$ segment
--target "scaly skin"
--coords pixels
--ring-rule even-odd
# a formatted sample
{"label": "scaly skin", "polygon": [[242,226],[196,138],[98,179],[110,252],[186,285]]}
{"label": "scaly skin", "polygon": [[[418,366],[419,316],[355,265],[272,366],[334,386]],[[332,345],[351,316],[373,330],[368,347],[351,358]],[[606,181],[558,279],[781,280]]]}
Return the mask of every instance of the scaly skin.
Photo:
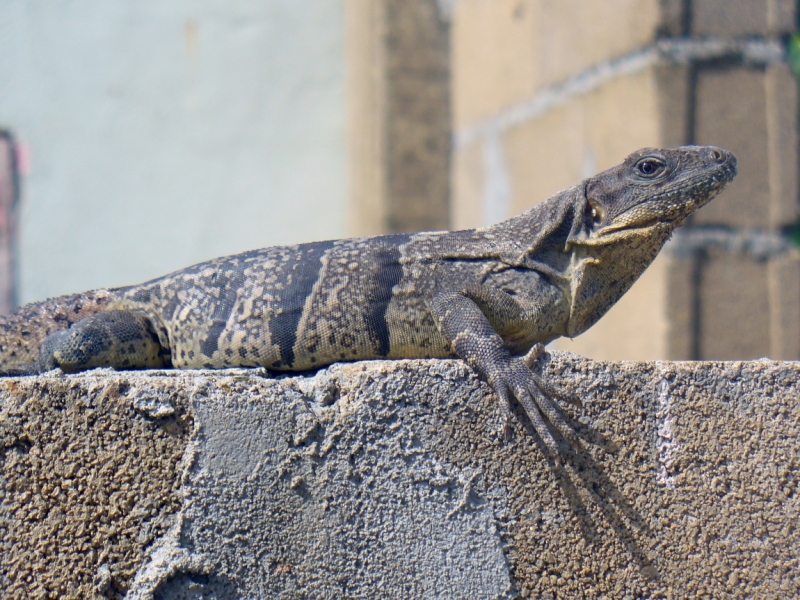
{"label": "scaly skin", "polygon": [[551,426],[575,444],[575,435],[551,399],[559,394],[533,373],[531,366],[545,344],[560,336],[575,337],[589,328],[627,291],[655,257],[676,227],[721,191],[737,175],[734,155],[714,147],[684,147],[670,150],[644,149],[630,155],[622,164],[566,190],[517,217],[485,229],[381,236],[268,248],[212,260],[137,286],[91,292],[27,305],[0,322],[0,369],[7,374],[34,373],[57,367],[70,372],[96,367],[133,368],[173,367],[185,369],[263,366],[273,370],[302,371],[341,361],[382,358],[461,357],[495,388],[508,424],[512,395],[521,403],[551,456],[558,458],[558,448]]}

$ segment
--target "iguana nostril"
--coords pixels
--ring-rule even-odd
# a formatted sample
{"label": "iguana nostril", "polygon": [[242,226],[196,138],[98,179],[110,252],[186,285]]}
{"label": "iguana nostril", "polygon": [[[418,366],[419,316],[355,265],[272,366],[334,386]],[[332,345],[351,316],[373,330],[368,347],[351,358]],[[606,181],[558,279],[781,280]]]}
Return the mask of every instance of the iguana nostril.
{"label": "iguana nostril", "polygon": [[712,150],[711,155],[712,160],[718,163],[720,163],[724,162],[725,158],[724,154],[720,150],[716,148]]}

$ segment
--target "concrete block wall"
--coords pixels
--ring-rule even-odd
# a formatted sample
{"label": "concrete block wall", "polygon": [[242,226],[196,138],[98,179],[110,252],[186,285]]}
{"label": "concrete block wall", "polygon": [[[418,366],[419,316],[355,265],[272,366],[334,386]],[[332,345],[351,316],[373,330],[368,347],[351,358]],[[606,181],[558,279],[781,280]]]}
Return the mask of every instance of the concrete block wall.
{"label": "concrete block wall", "polygon": [[103,370],[68,376],[57,374],[0,380],[0,588],[3,599],[58,598],[152,600],[219,598],[791,598],[800,596],[800,477],[800,403],[800,365],[768,361],[716,363],[599,363],[563,353],[550,355],[540,366],[553,385],[579,395],[585,407],[565,410],[581,441],[578,450],[562,443],[563,468],[546,459],[526,418],[514,419],[511,440],[502,441],[496,395],[459,361],[379,361],[336,365],[310,376],[270,379],[258,370],[187,372],[115,372]]}
{"label": "concrete block wall", "polygon": [[722,196],[700,211],[621,302],[591,330],[575,340],[556,343],[558,347],[603,359],[693,359],[800,358],[800,261],[785,232],[798,220],[797,84],[786,61],[785,35],[795,29],[796,4],[787,0],[666,0],[620,0],[600,4],[586,0],[553,3],[542,0],[504,1],[461,0],[454,5],[451,21],[454,134],[451,222],[455,228],[483,226],[527,209],[561,189],[621,161],[631,151],[640,147],[715,144],[733,151],[739,159],[740,176]]}

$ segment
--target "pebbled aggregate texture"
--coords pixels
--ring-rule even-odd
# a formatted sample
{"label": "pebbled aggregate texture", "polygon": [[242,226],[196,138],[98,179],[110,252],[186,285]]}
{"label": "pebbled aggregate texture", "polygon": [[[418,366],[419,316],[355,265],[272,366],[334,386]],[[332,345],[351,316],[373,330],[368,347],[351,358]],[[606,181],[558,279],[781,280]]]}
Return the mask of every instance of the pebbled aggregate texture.
{"label": "pebbled aggregate texture", "polygon": [[193,422],[177,380],[161,379],[151,392],[170,399],[175,410],[158,421],[143,417],[133,405],[139,400],[140,389],[122,374],[91,374],[85,377],[47,376],[0,380],[0,538],[3,544],[0,559],[0,598],[122,598],[145,556],[144,551],[167,532],[181,509],[180,486],[186,449]]}
{"label": "pebbled aggregate texture", "polygon": [[2,441],[2,585],[8,598],[481,598],[598,598],[797,597],[800,593],[800,501],[797,475],[800,459],[800,364],[765,361],[704,363],[602,363],[554,352],[542,366],[552,384],[577,392],[585,407],[563,409],[580,433],[581,449],[574,450],[562,440],[563,468],[545,459],[530,425],[519,410],[510,442],[500,440],[501,415],[495,395],[458,360],[416,360],[339,364],[311,375],[269,379],[262,370],[60,374],[0,380],[0,432]]}

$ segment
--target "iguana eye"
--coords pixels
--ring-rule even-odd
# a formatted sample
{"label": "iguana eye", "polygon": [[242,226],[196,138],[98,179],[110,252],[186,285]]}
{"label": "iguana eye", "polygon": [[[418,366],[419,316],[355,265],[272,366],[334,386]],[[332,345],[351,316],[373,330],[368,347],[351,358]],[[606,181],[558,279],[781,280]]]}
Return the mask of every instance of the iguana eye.
{"label": "iguana eye", "polygon": [[590,212],[591,218],[593,225],[599,225],[605,218],[605,212],[602,206],[593,203],[590,207]]}
{"label": "iguana eye", "polygon": [[635,168],[638,175],[647,178],[653,178],[659,175],[663,172],[665,165],[661,160],[651,157],[643,159],[636,163]]}

